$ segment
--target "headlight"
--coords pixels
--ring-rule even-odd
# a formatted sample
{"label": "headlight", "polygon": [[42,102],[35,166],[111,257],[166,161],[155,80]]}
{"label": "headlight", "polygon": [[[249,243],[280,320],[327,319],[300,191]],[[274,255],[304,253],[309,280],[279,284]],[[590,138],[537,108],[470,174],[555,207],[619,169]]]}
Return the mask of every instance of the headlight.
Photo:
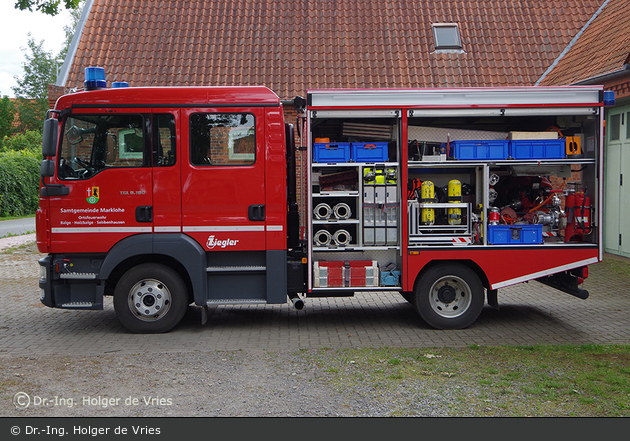
{"label": "headlight", "polygon": [[47,279],[47,268],[44,266],[40,265],[40,280],[42,281],[46,281]]}

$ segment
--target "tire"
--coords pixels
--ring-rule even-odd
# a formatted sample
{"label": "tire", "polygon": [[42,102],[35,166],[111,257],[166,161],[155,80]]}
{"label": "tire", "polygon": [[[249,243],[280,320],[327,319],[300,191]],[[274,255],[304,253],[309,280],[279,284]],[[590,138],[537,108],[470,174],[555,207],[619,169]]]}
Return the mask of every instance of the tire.
{"label": "tire", "polygon": [[136,333],[163,333],[170,330],[180,322],[184,315],[188,306],[188,295],[185,284],[179,275],[172,269],[161,264],[146,263],[132,268],[123,275],[117,284],[114,293],[114,307],[119,321],[130,331]]}
{"label": "tire", "polygon": [[479,316],[484,304],[484,291],[482,283],[476,273],[464,264],[444,263],[432,267],[420,277],[414,291],[412,303],[418,313],[425,322],[436,329],[462,329],[471,325]]}

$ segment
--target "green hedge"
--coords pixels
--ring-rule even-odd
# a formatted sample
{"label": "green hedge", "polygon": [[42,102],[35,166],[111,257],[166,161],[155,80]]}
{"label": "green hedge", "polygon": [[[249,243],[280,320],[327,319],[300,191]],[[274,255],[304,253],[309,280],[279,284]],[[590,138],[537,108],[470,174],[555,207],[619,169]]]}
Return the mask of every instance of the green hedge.
{"label": "green hedge", "polygon": [[40,151],[42,146],[42,133],[35,131],[27,131],[27,132],[15,134],[14,135],[5,137],[0,144],[0,152],[9,150],[18,151],[23,150]]}
{"label": "green hedge", "polygon": [[39,198],[39,187],[40,175],[41,153],[30,149],[18,150],[6,150],[0,153],[0,217],[33,215],[38,208]]}

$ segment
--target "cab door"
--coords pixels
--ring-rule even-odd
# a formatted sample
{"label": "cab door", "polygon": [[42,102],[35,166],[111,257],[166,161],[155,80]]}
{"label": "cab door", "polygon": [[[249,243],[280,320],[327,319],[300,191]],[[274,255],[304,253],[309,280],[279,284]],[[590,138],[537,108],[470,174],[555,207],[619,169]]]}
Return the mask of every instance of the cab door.
{"label": "cab door", "polygon": [[181,164],[178,132],[179,134],[179,109],[171,109],[161,108],[153,110],[151,129],[153,176],[153,203],[151,209],[154,233],[178,233],[182,231],[181,214],[180,168]]}
{"label": "cab door", "polygon": [[56,183],[65,188],[61,195],[49,196],[50,210],[51,252],[106,252],[119,241],[131,235],[152,232],[152,222],[147,207],[153,206],[152,173],[148,131],[150,115],[145,109],[123,109],[75,110],[65,117],[62,128],[61,147],[58,154]]}
{"label": "cab door", "polygon": [[266,201],[265,196],[265,157],[263,149],[265,137],[265,114],[262,108],[194,108],[182,110],[182,144],[188,147],[187,158],[182,160],[182,230],[192,237],[208,251],[236,251],[265,250]]}

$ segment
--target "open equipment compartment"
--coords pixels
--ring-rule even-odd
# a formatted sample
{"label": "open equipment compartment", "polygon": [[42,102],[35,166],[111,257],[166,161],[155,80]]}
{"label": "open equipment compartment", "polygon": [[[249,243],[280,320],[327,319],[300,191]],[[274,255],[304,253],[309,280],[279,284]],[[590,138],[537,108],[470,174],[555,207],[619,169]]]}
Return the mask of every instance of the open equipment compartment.
{"label": "open equipment compartment", "polygon": [[[355,288],[400,289],[401,284],[400,275],[401,214],[400,139],[400,113],[387,112],[377,115],[364,116],[359,112],[346,111],[342,112],[313,112],[309,121],[309,143],[313,146],[309,169],[312,194],[308,201],[309,220],[308,229],[313,263],[312,286],[314,290],[345,290],[349,292]],[[335,158],[322,160],[328,154],[321,152],[327,145],[348,147],[348,154],[334,153]],[[358,272],[366,275],[350,277]],[[329,281],[325,278],[329,275],[335,276]],[[339,235],[346,240],[340,242]]]}
{"label": "open equipment compartment", "polygon": [[[412,191],[408,192],[409,246],[447,245],[451,237],[453,245],[487,246],[492,245],[597,244],[599,235],[596,209],[599,205],[600,188],[597,179],[596,157],[599,153],[596,147],[599,136],[598,116],[579,113],[575,115],[558,110],[558,114],[506,116],[411,117],[408,121],[408,160],[410,187]],[[467,228],[454,229],[445,212],[454,201],[447,187],[454,180],[463,187],[458,202],[467,202],[462,219],[470,221],[472,233]],[[432,145],[439,146],[447,154],[424,157],[412,147]],[[436,217],[421,218],[423,211],[437,213]],[[434,185],[428,194],[421,193],[428,182]],[[499,232],[505,231],[505,226],[511,226],[509,239]],[[519,233],[524,230],[527,240],[521,240]]]}
{"label": "open equipment compartment", "polygon": [[[498,288],[535,279],[582,298],[583,267],[601,260],[601,148],[603,124],[603,92],[595,87],[567,88],[521,88],[513,89],[324,90],[309,92],[307,115],[307,140],[310,150],[322,143],[349,145],[350,152],[340,160],[323,163],[310,154],[308,170],[312,193],[307,199],[310,216],[308,223],[309,296],[351,295],[361,291],[399,291],[430,325],[439,328],[465,327],[475,320],[485,300],[496,306]],[[340,219],[324,222],[313,212],[328,197],[333,202],[350,200],[354,215],[344,222],[351,222],[353,241],[344,245],[313,237],[325,224],[331,231],[344,225]],[[355,267],[361,262],[375,262],[380,277],[365,278],[365,286],[351,285],[346,276],[331,283],[322,279],[322,268]],[[347,187],[323,189],[328,175],[348,178]],[[377,149],[357,152],[369,145]]]}

